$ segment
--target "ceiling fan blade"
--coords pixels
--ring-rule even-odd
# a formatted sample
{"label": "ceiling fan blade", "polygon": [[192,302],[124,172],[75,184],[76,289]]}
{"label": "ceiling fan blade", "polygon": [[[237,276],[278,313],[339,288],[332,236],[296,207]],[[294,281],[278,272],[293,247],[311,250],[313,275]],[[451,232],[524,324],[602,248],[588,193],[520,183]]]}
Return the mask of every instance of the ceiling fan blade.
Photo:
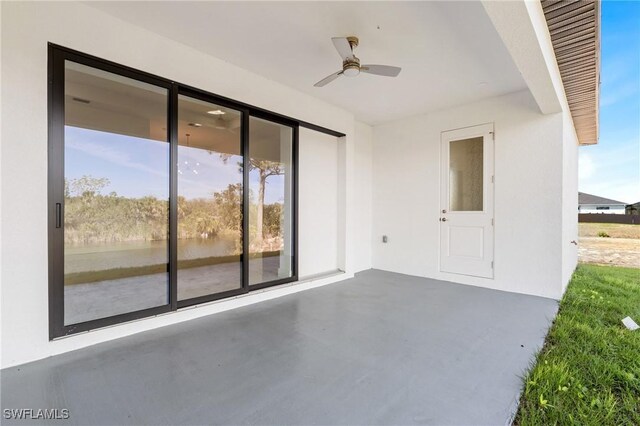
{"label": "ceiling fan blade", "polygon": [[361,72],[378,75],[392,77],[396,77],[400,73],[401,69],[400,67],[391,66],[383,65],[362,65],[360,69]]}
{"label": "ceiling fan blade", "polygon": [[333,37],[332,41],[336,49],[341,57],[343,61],[354,58],[353,49],[352,51],[351,45],[346,37]]}
{"label": "ceiling fan blade", "polygon": [[343,74],[343,70],[337,71],[339,72],[334,73],[314,84],[315,87],[322,87],[333,81]]}

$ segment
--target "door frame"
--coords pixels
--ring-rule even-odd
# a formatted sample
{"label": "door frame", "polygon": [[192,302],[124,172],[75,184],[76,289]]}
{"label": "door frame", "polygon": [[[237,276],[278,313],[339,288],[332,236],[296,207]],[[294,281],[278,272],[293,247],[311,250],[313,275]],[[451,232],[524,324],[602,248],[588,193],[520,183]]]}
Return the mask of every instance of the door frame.
{"label": "door frame", "polygon": [[[440,182],[439,206],[438,215],[439,219],[438,246],[438,271],[442,273],[470,276],[483,279],[494,279],[495,275],[495,122],[489,122],[475,125],[441,131],[440,138],[439,176]],[[491,276],[476,275],[464,272],[454,272],[443,270],[443,249],[442,245],[443,233],[442,219],[445,210],[450,215],[449,204],[449,146],[450,141],[467,139],[476,137],[487,138],[483,146],[483,215],[490,209],[491,229],[491,245],[490,249],[491,267]],[[455,215],[478,215],[477,211],[458,211]],[[445,168],[446,166],[447,177],[445,177]]]}

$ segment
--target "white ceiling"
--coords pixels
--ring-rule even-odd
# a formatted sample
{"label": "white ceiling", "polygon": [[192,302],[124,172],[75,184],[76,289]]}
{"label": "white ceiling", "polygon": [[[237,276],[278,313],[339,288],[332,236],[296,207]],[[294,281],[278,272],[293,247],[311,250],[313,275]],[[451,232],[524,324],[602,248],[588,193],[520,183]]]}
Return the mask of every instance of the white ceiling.
{"label": "white ceiling", "polygon": [[[88,2],[91,6],[273,80],[310,94],[353,112],[358,119],[371,125],[524,89],[526,85],[480,3],[454,2]],[[341,68],[341,61],[331,42],[331,37],[354,35],[360,38],[360,45],[355,52],[363,64],[370,63],[400,66],[403,70],[396,79],[363,74],[355,78],[343,77],[323,88],[312,87],[315,82]]]}

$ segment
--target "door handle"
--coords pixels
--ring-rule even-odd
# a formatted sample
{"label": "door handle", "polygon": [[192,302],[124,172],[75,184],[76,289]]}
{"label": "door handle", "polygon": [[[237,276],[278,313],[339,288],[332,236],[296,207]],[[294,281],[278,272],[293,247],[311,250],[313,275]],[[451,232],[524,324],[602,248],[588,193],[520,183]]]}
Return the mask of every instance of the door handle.
{"label": "door handle", "polygon": [[445,218],[441,218],[440,221],[445,222],[448,220]]}
{"label": "door handle", "polygon": [[62,226],[62,214],[61,203],[56,203],[55,208],[55,227],[57,228],[61,228]]}

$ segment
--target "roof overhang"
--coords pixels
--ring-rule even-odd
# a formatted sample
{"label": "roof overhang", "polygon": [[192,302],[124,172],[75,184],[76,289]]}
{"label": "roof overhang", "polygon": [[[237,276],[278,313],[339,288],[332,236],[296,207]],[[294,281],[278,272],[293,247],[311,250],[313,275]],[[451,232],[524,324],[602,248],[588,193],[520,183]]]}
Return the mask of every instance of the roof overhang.
{"label": "roof overhang", "polygon": [[505,1],[483,0],[482,4],[543,114],[559,113],[569,108],[578,140],[581,145],[595,144],[598,140],[599,81],[600,65],[600,4],[598,0],[577,0]]}
{"label": "roof overhang", "polygon": [[556,58],[578,139],[581,145],[589,145],[598,143],[599,127],[598,117],[599,107],[600,53],[600,0],[542,0],[542,5],[549,30]]}

